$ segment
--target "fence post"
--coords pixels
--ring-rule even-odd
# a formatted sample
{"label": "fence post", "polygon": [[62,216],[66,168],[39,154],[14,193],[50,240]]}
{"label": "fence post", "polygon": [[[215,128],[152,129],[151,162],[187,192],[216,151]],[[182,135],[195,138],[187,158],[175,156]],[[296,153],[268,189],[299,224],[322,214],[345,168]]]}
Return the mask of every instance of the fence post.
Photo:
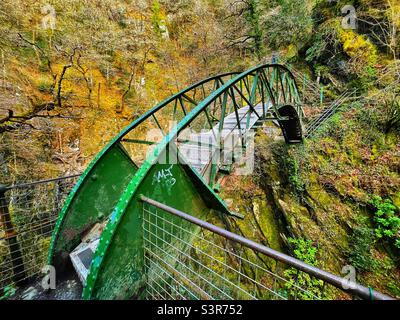
{"label": "fence post", "polygon": [[323,105],[324,97],[324,88],[322,85],[320,88],[320,102],[321,106]]}
{"label": "fence post", "polygon": [[4,228],[5,232],[5,238],[7,242],[9,247],[12,265],[14,275],[13,279],[15,283],[20,282],[25,278],[25,270],[20,246],[18,242],[17,235],[10,215],[7,201],[4,193],[8,190],[6,186],[0,183],[0,221]]}

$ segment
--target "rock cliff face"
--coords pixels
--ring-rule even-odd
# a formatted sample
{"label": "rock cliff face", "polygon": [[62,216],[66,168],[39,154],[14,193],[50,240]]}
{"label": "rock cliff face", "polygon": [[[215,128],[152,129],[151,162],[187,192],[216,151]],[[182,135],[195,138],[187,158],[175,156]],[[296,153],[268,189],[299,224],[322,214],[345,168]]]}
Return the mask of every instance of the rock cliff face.
{"label": "rock cliff face", "polygon": [[[400,150],[399,136],[396,132],[384,133],[377,126],[373,129],[365,124],[357,115],[359,110],[355,108],[338,114],[344,121],[340,123],[334,119],[330,120],[313,139],[307,141],[302,145],[288,146],[260,130],[256,139],[256,164],[253,176],[229,176],[223,180],[222,196],[228,200],[232,210],[247,214],[243,220],[235,220],[233,224],[237,231],[276,250],[287,251],[294,256],[293,247],[288,243],[287,238],[312,240],[312,246],[318,249],[318,266],[338,275],[342,275],[342,268],[347,265],[352,265],[356,268],[358,281],[392,295],[399,296],[400,288],[399,250],[390,239],[376,237],[377,224],[374,216],[376,209],[369,200],[376,194],[399,206],[399,163],[398,154]],[[398,207],[394,206],[394,213],[399,215]],[[336,133],[332,135],[332,126]]]}

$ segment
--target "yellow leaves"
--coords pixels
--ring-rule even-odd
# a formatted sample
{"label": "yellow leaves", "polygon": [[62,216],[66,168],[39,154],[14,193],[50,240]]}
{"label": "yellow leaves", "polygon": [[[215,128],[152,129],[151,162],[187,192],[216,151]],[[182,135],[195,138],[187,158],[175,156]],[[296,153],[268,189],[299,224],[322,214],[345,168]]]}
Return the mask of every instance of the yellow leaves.
{"label": "yellow leaves", "polygon": [[297,56],[298,52],[298,48],[294,44],[290,44],[287,49],[286,57],[289,59],[294,57]]}
{"label": "yellow leaves", "polygon": [[361,63],[363,67],[371,66],[372,68],[377,62],[377,51],[375,46],[365,36],[357,34],[352,30],[347,30],[341,29],[339,32],[341,43],[342,41],[344,52],[352,58],[357,59],[358,62]]}
{"label": "yellow leaves", "polygon": [[343,46],[343,50],[350,58],[350,63],[348,64],[349,70],[353,73],[358,75],[360,79],[363,79],[364,86],[366,86],[369,80],[376,76],[376,67],[378,67],[378,52],[376,47],[365,35],[361,35],[352,30],[339,29],[339,40]]}

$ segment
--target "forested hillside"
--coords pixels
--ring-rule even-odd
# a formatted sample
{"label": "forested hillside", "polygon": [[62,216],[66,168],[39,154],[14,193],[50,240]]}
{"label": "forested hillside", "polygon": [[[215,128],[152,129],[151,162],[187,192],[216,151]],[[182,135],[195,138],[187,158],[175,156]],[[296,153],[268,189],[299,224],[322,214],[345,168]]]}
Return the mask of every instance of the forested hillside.
{"label": "forested hillside", "polygon": [[[167,96],[185,86],[210,74],[225,70],[231,57],[233,62],[239,60],[224,43],[223,30],[219,22],[221,5],[186,1],[180,2],[172,1],[164,3],[140,1],[50,1],[55,11],[55,29],[43,28],[43,19],[53,16],[52,9],[45,6],[48,2],[28,1],[1,1],[2,97],[1,101],[2,163],[1,172],[6,181],[27,180],[81,170],[101,147],[124,126]],[[34,176],[30,170],[35,165]]]}
{"label": "forested hillside", "polygon": [[[306,0],[40,0],[1,0],[0,9],[0,182],[9,184],[82,172],[98,152],[124,127],[168,96],[205,77],[228,71],[242,71],[261,63],[270,63],[273,59],[293,65],[301,77],[306,77],[315,87],[306,92],[305,117],[311,117],[321,110],[320,97],[322,87],[323,99],[335,101],[345,89],[353,92],[353,98],[312,137],[300,145],[289,146],[260,131],[256,138],[256,175],[241,177],[226,177],[221,183],[221,195],[235,211],[246,213],[244,221],[232,220],[230,227],[273,248],[291,253],[301,259],[340,275],[343,265],[350,264],[357,268],[359,281],[394,296],[400,297],[400,94],[400,41],[398,35],[400,24],[400,0]],[[347,5],[354,6],[357,18],[355,28],[344,28],[345,16],[341,9]]]}

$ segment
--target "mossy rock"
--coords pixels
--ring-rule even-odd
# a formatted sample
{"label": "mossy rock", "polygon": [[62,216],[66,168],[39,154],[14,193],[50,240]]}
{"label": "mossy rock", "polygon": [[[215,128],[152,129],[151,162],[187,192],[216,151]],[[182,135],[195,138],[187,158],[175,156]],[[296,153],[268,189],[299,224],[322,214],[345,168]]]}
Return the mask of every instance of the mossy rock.
{"label": "mossy rock", "polygon": [[253,211],[256,218],[264,236],[265,236],[268,243],[271,248],[278,251],[282,251],[282,243],[280,235],[280,227],[276,217],[270,205],[268,205],[267,200],[255,199],[253,202]]}

